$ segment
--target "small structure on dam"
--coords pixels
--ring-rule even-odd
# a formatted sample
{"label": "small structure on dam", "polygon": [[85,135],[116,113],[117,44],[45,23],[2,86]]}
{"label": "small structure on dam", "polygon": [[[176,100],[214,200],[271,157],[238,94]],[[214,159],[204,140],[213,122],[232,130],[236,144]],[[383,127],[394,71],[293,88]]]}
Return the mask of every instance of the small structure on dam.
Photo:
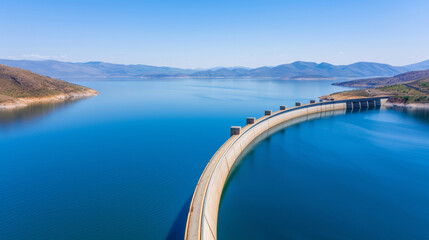
{"label": "small structure on dam", "polygon": [[246,120],[246,125],[253,124],[255,123],[256,118],[252,117],[248,117]]}
{"label": "small structure on dam", "polygon": [[230,131],[230,136],[239,135],[241,131],[241,127],[239,126],[231,126]]}
{"label": "small structure on dam", "polygon": [[378,97],[374,98],[366,98],[343,100],[336,101],[332,100],[318,102],[311,100],[309,104],[302,105],[300,102],[296,102],[295,107],[288,108],[281,106],[279,111],[273,112],[270,110],[265,111],[265,115],[258,119],[252,117],[246,118],[246,126],[232,126],[230,129],[230,138],[221,146],[208,163],[197,184],[191,203],[189,210],[185,233],[185,240],[212,240],[217,239],[217,227],[218,213],[222,192],[228,176],[236,161],[246,148],[257,138],[280,124],[295,120],[300,117],[307,116],[314,114],[341,110],[345,111],[363,108],[376,108],[381,106],[387,102],[387,97]]}

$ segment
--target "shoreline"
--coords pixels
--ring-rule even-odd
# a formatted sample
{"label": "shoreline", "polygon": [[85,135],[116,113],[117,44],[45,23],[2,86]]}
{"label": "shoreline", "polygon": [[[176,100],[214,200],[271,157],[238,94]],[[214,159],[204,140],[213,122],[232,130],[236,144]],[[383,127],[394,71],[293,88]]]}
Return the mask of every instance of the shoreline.
{"label": "shoreline", "polygon": [[[404,109],[429,109],[429,103],[408,103],[392,102],[388,100],[385,104],[385,106],[389,108]],[[330,99],[332,98],[336,100],[344,100],[356,98],[364,98],[369,96],[351,95],[341,95],[341,91],[340,93],[336,93],[328,95],[320,96],[319,99],[321,100],[326,99]],[[391,95],[385,94],[381,94],[373,97],[391,97]]]}
{"label": "shoreline", "polygon": [[387,102],[385,105],[386,107],[393,108],[410,109],[429,109],[429,103],[403,103]]}
{"label": "shoreline", "polygon": [[95,96],[99,94],[96,90],[90,89],[84,92],[75,92],[64,94],[60,94],[51,96],[32,98],[18,98],[8,101],[9,102],[0,103],[0,111],[7,110],[12,110],[20,108],[24,108],[30,105],[42,103],[57,102],[63,102],[69,100],[74,100],[91,97]]}

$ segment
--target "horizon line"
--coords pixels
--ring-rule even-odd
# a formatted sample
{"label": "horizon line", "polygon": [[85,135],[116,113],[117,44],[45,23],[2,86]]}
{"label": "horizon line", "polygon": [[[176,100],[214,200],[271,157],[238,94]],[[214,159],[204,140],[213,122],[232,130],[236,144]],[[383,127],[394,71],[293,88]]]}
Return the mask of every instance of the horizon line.
{"label": "horizon line", "polygon": [[235,69],[240,68],[253,69],[265,67],[274,67],[296,63],[300,62],[307,63],[315,63],[319,65],[325,63],[335,66],[345,66],[354,64],[359,63],[369,63],[384,64],[389,65],[393,67],[404,67],[410,65],[421,63],[429,60],[429,58],[425,60],[398,66],[392,65],[387,63],[383,63],[370,61],[360,61],[354,62],[347,64],[338,64],[338,65],[323,61],[322,62],[312,61],[307,61],[297,60],[292,62],[275,65],[264,65],[256,67],[238,66],[224,66],[202,67],[191,68],[187,67],[174,67],[163,65],[153,65],[138,63],[124,64],[126,63],[116,63],[104,61],[90,60],[92,61],[63,61],[56,59],[24,59],[4,58],[0,58],[0,60],[19,61],[25,61],[46,62],[51,61],[58,62],[75,64],[98,63],[103,63],[128,66],[137,65],[155,67],[164,68],[162,67],[171,68],[181,69],[188,70],[210,70],[216,68],[222,69],[223,68]]}

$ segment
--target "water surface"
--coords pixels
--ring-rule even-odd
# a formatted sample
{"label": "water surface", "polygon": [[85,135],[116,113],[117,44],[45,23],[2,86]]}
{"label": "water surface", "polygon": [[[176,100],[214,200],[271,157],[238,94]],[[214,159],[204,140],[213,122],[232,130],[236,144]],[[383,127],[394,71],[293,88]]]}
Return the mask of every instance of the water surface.
{"label": "water surface", "polygon": [[413,111],[409,110],[399,111],[382,109],[352,113],[307,121],[285,128],[256,145],[236,166],[224,190],[221,202],[218,224],[218,239],[429,239],[429,110]]}
{"label": "water surface", "polygon": [[244,125],[247,116],[260,117],[267,110],[277,110],[280,105],[291,105],[298,101],[306,102],[319,96],[344,89],[329,84],[333,81],[300,81],[233,79],[170,79],[166,80],[116,79],[97,80],[82,79],[78,83],[95,89],[100,92],[99,96],[71,103],[38,105],[12,112],[0,112],[0,240],[33,239],[72,240],[79,239],[103,240],[116,239],[183,239],[186,216],[190,200],[199,177],[210,158],[229,136],[229,127],[233,125]]}

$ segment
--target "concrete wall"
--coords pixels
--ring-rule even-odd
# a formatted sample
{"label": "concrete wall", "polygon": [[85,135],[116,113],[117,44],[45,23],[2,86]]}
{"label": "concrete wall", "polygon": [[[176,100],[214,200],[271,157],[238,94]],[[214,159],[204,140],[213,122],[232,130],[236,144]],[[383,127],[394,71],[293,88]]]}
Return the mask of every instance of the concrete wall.
{"label": "concrete wall", "polygon": [[232,135],[219,149],[208,163],[196,187],[189,211],[185,235],[186,240],[203,240],[217,239],[217,222],[219,206],[222,193],[224,186],[230,172],[238,158],[246,149],[250,144],[254,145],[256,140],[262,136],[269,134],[281,124],[292,122],[302,118],[316,115],[340,110],[344,110],[351,107],[355,107],[363,105],[368,107],[368,101],[372,101],[378,105],[383,105],[387,100],[387,98],[372,98],[368,99],[362,99],[344,100],[309,104],[278,111],[260,118],[256,120],[254,124],[249,124],[242,128],[239,135]]}

